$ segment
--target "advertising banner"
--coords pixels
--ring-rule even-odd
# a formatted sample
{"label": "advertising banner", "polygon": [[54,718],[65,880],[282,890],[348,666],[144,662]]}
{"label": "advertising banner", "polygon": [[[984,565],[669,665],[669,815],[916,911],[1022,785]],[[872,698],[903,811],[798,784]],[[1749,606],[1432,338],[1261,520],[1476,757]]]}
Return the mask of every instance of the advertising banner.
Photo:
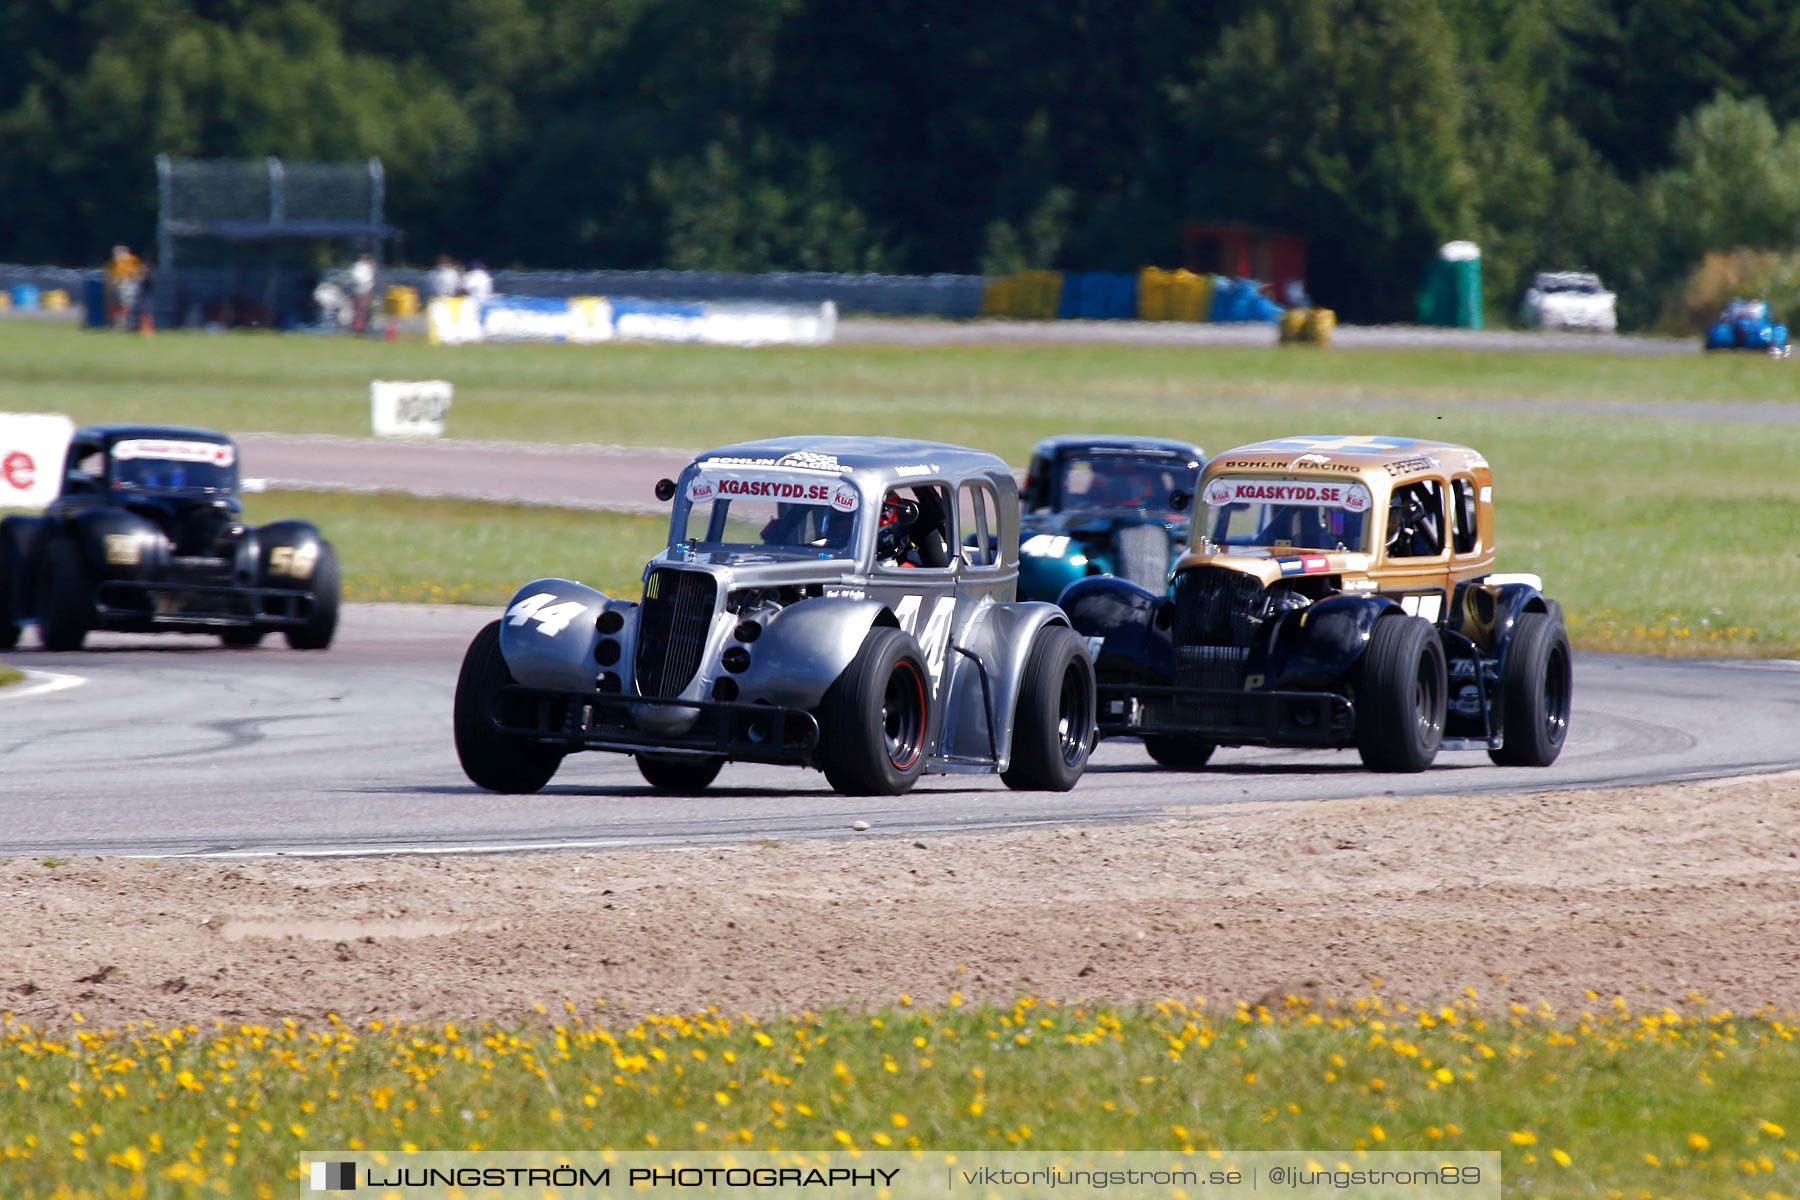
{"label": "advertising banner", "polygon": [[58,414],[30,414],[0,413],[0,508],[42,508],[57,496],[65,456],[75,425],[68,417]]}

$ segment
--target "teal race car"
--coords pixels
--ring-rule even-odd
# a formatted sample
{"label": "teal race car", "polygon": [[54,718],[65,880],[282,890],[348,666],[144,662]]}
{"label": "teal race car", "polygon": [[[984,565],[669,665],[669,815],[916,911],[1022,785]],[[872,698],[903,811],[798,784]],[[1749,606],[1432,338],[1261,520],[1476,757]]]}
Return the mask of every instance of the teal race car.
{"label": "teal race car", "polygon": [[1188,523],[1187,509],[1206,459],[1200,446],[1177,440],[1117,435],[1063,435],[1042,440],[1035,447],[1021,493],[1020,599],[1055,601],[1069,584],[1090,576],[1114,574],[1157,592],[1164,591],[1173,562],[1185,547]]}

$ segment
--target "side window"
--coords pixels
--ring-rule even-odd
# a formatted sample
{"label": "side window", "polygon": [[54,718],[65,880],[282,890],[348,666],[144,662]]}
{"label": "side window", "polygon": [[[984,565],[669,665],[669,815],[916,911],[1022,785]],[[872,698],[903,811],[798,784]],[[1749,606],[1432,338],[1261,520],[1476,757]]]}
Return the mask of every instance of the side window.
{"label": "side window", "polygon": [[77,443],[70,447],[64,479],[63,490],[68,493],[95,493],[102,490],[105,470],[105,455],[101,446]]}
{"label": "side window", "polygon": [[877,536],[877,564],[889,568],[945,569],[951,565],[950,497],[948,488],[939,484],[888,489],[881,506]]}
{"label": "side window", "polygon": [[1438,481],[1422,481],[1395,488],[1390,503],[1387,534],[1387,551],[1390,557],[1436,557],[1444,552],[1444,510],[1442,488]]}
{"label": "side window", "polygon": [[1021,507],[1027,511],[1048,507],[1053,483],[1051,477],[1052,465],[1050,460],[1043,456],[1034,456],[1020,493]]}
{"label": "side window", "polygon": [[969,483],[962,486],[959,496],[958,530],[963,558],[969,566],[983,568],[995,566],[998,558],[998,518],[997,501],[993,489],[984,485]]}
{"label": "side window", "polygon": [[1476,489],[1473,479],[1459,476],[1452,483],[1453,517],[1453,543],[1456,554],[1468,554],[1478,550],[1478,530]]}

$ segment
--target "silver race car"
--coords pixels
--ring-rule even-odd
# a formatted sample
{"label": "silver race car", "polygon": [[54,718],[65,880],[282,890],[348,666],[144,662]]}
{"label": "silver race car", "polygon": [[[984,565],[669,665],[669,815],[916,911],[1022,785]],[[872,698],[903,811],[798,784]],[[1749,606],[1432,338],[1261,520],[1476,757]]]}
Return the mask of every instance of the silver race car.
{"label": "silver race car", "polygon": [[646,565],[641,600],[618,600],[572,580],[544,578],[521,587],[500,618],[479,632],[464,659],[455,699],[454,738],[464,771],[478,786],[509,793],[534,792],[550,781],[567,753],[586,749],[633,754],[646,781],[660,790],[688,792],[707,787],[727,760],[818,767],[845,794],[902,794],[924,773],[998,773],[1013,788],[1067,790],[1080,778],[1095,737],[1094,673],[1087,647],[1052,603],[1017,602],[1019,520],[1017,482],[1002,459],[966,448],[902,439],[799,437],[746,443],[704,453],[656,494],[673,505],[668,545]]}

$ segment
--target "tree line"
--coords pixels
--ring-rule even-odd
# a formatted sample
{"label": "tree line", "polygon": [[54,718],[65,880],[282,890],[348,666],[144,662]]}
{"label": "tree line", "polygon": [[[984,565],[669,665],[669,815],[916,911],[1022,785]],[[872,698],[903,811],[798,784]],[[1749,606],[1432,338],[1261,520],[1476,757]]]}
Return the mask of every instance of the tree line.
{"label": "tree line", "polygon": [[946,0],[98,0],[0,1],[0,261],[95,263],[114,241],[149,244],[156,214],[152,155],[385,160],[391,220],[414,262],[443,251],[501,266],[995,272],[1032,267],[1114,270],[1179,265],[1184,221],[1249,221],[1305,235],[1312,292],[1353,319],[1404,319],[1435,245],[1462,237],[1482,244],[1488,296],[1510,305],[1536,269],[1588,267],[1618,288],[1627,324],[1654,322],[1705,254],[1739,247],[1781,253],[1800,247],[1800,5],[1782,0],[1504,0],[1076,0],[1026,7]]}

